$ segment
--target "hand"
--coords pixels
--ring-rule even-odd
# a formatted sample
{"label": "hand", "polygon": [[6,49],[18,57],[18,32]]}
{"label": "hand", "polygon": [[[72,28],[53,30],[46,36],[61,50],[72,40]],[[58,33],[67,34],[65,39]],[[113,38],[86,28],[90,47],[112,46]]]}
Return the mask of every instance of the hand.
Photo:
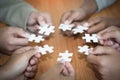
{"label": "hand", "polygon": [[40,59],[40,54],[35,54],[30,60],[28,65],[24,73],[24,74],[26,78],[31,78],[29,79],[34,78],[36,71],[37,73],[38,61],[39,57]]}
{"label": "hand", "polygon": [[49,14],[40,12],[35,12],[31,13],[31,14],[29,18],[28,17],[27,25],[27,29],[32,32],[35,33],[37,33],[38,30],[40,25],[45,24],[43,23],[50,25],[52,25],[52,20]]}
{"label": "hand", "polygon": [[4,53],[10,54],[15,50],[24,46],[28,45],[28,39],[27,38],[29,34],[22,29],[21,28],[9,27],[4,27],[0,28],[0,51]]}
{"label": "hand", "polygon": [[120,24],[119,21],[120,20],[116,18],[112,18],[100,17],[95,17],[97,18],[93,18],[89,20],[88,21],[88,22],[91,27],[88,29],[88,33],[96,33],[101,31],[108,27],[112,26],[116,26]]}
{"label": "hand", "polygon": [[110,46],[119,50],[120,50],[120,36],[119,38],[120,32],[120,28],[113,26],[110,27],[98,33],[99,39],[100,44],[107,46]]}
{"label": "hand", "polygon": [[[8,62],[3,65],[1,70],[2,74],[0,78],[3,80],[6,79],[4,80],[9,80],[7,79],[8,77],[9,79],[10,80],[11,79],[15,79],[15,78],[20,76],[23,75],[24,72],[29,62],[29,61],[33,55],[37,54],[37,50],[35,48],[29,47],[24,47],[22,48],[21,48],[15,51],[14,52],[13,54],[8,61]],[[8,74],[9,73],[11,74]]]}
{"label": "hand", "polygon": [[64,21],[69,21],[70,24],[77,21],[81,21],[87,17],[85,16],[87,16],[85,11],[83,10],[85,9],[80,8],[79,9],[73,10],[66,12],[62,15],[61,22],[62,23],[66,22]]}
{"label": "hand", "polygon": [[87,58],[88,60],[88,61],[94,65],[95,69],[97,69],[97,71],[101,74],[102,80],[120,80],[120,75],[119,77],[120,71],[120,66],[119,68],[120,64],[118,61],[120,61],[120,52],[115,49],[110,47],[107,47],[103,46],[105,47],[99,46],[97,47],[91,51],[90,52],[90,56],[89,54]]}
{"label": "hand", "polygon": [[[59,63],[56,65],[51,69],[47,72],[42,75],[39,80],[74,80],[75,74],[74,70],[71,64],[66,62],[64,63]],[[52,74],[51,75],[51,73],[52,73]]]}
{"label": "hand", "polygon": [[[79,9],[73,10],[66,12],[62,15],[61,22],[61,23],[65,23],[63,22],[68,21],[71,25],[72,23],[77,24],[81,24],[83,20],[84,20],[89,16],[94,13],[97,9],[97,5],[95,0],[82,0],[84,1],[82,5]],[[64,35],[71,36],[73,35],[71,31],[70,31],[63,32]]]}

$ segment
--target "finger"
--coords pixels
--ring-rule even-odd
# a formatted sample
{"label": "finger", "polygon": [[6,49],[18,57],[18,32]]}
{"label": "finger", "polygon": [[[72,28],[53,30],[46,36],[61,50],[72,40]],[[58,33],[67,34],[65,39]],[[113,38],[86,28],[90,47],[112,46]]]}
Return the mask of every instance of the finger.
{"label": "finger", "polygon": [[32,70],[32,66],[30,65],[28,65],[25,72],[31,72]]}
{"label": "finger", "polygon": [[28,38],[29,35],[30,37],[30,34],[25,31],[24,30],[20,28],[16,28],[15,32],[16,31],[17,38],[18,37]]}
{"label": "finger", "polygon": [[37,32],[40,26],[38,25],[34,25],[32,26],[28,26],[28,30],[33,33]]}
{"label": "finger", "polygon": [[66,67],[68,71],[70,76],[74,76],[75,74],[75,72],[73,67],[70,63],[66,62]]}
{"label": "finger", "polygon": [[104,40],[103,45],[107,46],[111,46],[115,44],[114,43],[112,40]]}
{"label": "finger", "polygon": [[72,12],[70,16],[69,16],[67,20],[71,23],[75,20],[80,20],[81,18],[79,17],[82,17],[78,15],[81,13],[77,12]]}
{"label": "finger", "polygon": [[13,44],[11,45],[22,46],[27,46],[28,44],[28,39],[26,38],[14,38],[13,40]]}
{"label": "finger", "polygon": [[39,59],[41,56],[39,53],[37,54],[34,55],[34,56]]}
{"label": "finger", "polygon": [[46,23],[46,22],[43,16],[41,14],[37,19],[37,20],[40,26],[41,25],[45,25]]}
{"label": "finger", "polygon": [[13,52],[18,54],[23,53],[33,48],[29,46],[25,47],[23,47],[19,49],[18,49],[15,51]]}
{"label": "finger", "polygon": [[68,76],[69,74],[69,73],[66,67],[64,67],[62,71],[62,73],[64,76]]}
{"label": "finger", "polygon": [[67,20],[70,15],[71,15],[72,11],[68,11],[70,12],[67,12],[63,14],[61,19],[61,23],[63,23]]}
{"label": "finger", "polygon": [[36,72],[37,70],[38,65],[34,65],[33,67],[32,65],[32,72]]}
{"label": "finger", "polygon": [[120,42],[120,40],[118,36],[120,35],[120,31],[116,30],[117,31],[113,31],[105,33],[102,35],[101,34],[101,39],[107,40],[110,39],[114,38],[115,39],[119,42]]}
{"label": "finger", "polygon": [[116,50],[110,47],[106,46],[98,46],[94,49],[92,50],[94,51],[90,52],[91,54],[93,52],[93,54],[105,55],[108,54],[113,54],[117,51]]}
{"label": "finger", "polygon": [[59,74],[63,69],[64,67],[64,63],[60,63],[56,64],[53,68],[54,71]]}
{"label": "finger", "polygon": [[112,47],[116,49],[120,47],[120,45],[117,43],[115,43]]}
{"label": "finger", "polygon": [[36,72],[37,70],[38,65],[32,65],[34,66],[29,65],[26,70],[26,72]]}
{"label": "finger", "polygon": [[26,61],[28,61],[29,63],[29,61],[32,57],[34,55],[38,52],[37,51],[35,48],[33,48],[29,50],[24,53],[23,56],[25,57]]}
{"label": "finger", "polygon": [[30,61],[30,65],[36,65],[38,63],[38,59],[37,58],[33,56]]}
{"label": "finger", "polygon": [[101,35],[99,36],[104,35],[102,34],[112,31],[117,30],[119,29],[114,26],[110,26],[112,27],[108,27],[108,28],[103,30],[98,33],[98,35]]}
{"label": "finger", "polygon": [[106,28],[107,26],[102,22],[88,29],[88,33],[96,33]]}
{"label": "finger", "polygon": [[95,17],[97,18],[93,18],[89,20],[88,21],[89,25],[92,26],[101,22],[102,21],[101,17]]}
{"label": "finger", "polygon": [[87,58],[88,62],[93,63],[91,64],[99,65],[101,63],[99,62],[100,60],[99,56],[96,56],[92,54],[88,55]]}
{"label": "finger", "polygon": [[44,19],[45,17],[46,24],[51,25],[52,25],[52,19],[50,15],[48,14],[44,14]]}
{"label": "finger", "polygon": [[24,75],[29,78],[33,78],[35,75],[35,73],[33,72],[25,72],[25,74]]}

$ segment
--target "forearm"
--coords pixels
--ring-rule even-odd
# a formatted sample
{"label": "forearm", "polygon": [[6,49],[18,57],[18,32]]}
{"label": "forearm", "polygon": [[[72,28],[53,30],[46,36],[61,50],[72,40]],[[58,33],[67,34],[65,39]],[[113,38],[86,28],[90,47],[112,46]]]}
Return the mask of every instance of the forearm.
{"label": "forearm", "polygon": [[35,9],[30,5],[22,0],[15,0],[17,1],[9,0],[3,0],[0,4],[0,21],[1,21],[9,25],[14,26],[20,27],[26,29],[26,25],[29,15],[33,12],[37,10]]}

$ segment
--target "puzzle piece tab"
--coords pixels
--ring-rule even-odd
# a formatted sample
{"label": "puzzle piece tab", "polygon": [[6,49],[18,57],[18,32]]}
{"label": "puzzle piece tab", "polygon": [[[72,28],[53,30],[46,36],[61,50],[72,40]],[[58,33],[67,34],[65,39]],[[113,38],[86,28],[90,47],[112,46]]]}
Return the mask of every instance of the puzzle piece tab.
{"label": "puzzle piece tab", "polygon": [[57,59],[57,61],[63,61],[72,62],[70,61],[73,59],[69,58],[73,56],[73,53],[69,53],[69,51],[67,50],[63,53],[59,53],[60,58]]}
{"label": "puzzle piece tab", "polygon": [[85,36],[81,38],[86,40],[86,42],[91,42],[92,41],[96,43],[98,42],[97,34],[92,34],[92,36],[89,35],[91,34],[85,34]]}
{"label": "puzzle piece tab", "polygon": [[31,34],[29,38],[28,39],[29,42],[35,41],[35,43],[40,43],[38,42],[44,41],[44,40],[43,36],[38,35],[37,37],[35,34]]}

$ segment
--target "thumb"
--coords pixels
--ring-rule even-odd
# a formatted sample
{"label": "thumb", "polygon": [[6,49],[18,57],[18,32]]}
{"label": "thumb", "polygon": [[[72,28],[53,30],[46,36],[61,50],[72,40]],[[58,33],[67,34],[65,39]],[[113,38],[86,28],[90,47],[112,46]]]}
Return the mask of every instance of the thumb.
{"label": "thumb", "polygon": [[22,37],[27,38],[31,35],[30,34],[22,29],[18,28],[15,29],[18,29],[14,31],[16,31],[16,34],[18,37]]}
{"label": "thumb", "polygon": [[107,55],[116,53],[116,50],[113,48],[106,46],[98,46],[96,48],[92,49],[93,50],[89,52],[92,54],[99,55]]}
{"label": "thumb", "polygon": [[106,40],[114,38],[116,40],[118,41],[116,42],[120,42],[120,38],[118,36],[120,35],[120,31],[116,30],[108,32],[107,32],[102,35],[100,35],[100,38]]}
{"label": "thumb", "polygon": [[36,49],[34,48],[30,49],[29,51],[25,52],[25,57],[26,55],[27,60],[31,60],[29,59],[34,55],[38,53]]}
{"label": "thumb", "polygon": [[64,63],[57,63],[51,70],[56,74],[60,74],[62,71],[64,67]]}

